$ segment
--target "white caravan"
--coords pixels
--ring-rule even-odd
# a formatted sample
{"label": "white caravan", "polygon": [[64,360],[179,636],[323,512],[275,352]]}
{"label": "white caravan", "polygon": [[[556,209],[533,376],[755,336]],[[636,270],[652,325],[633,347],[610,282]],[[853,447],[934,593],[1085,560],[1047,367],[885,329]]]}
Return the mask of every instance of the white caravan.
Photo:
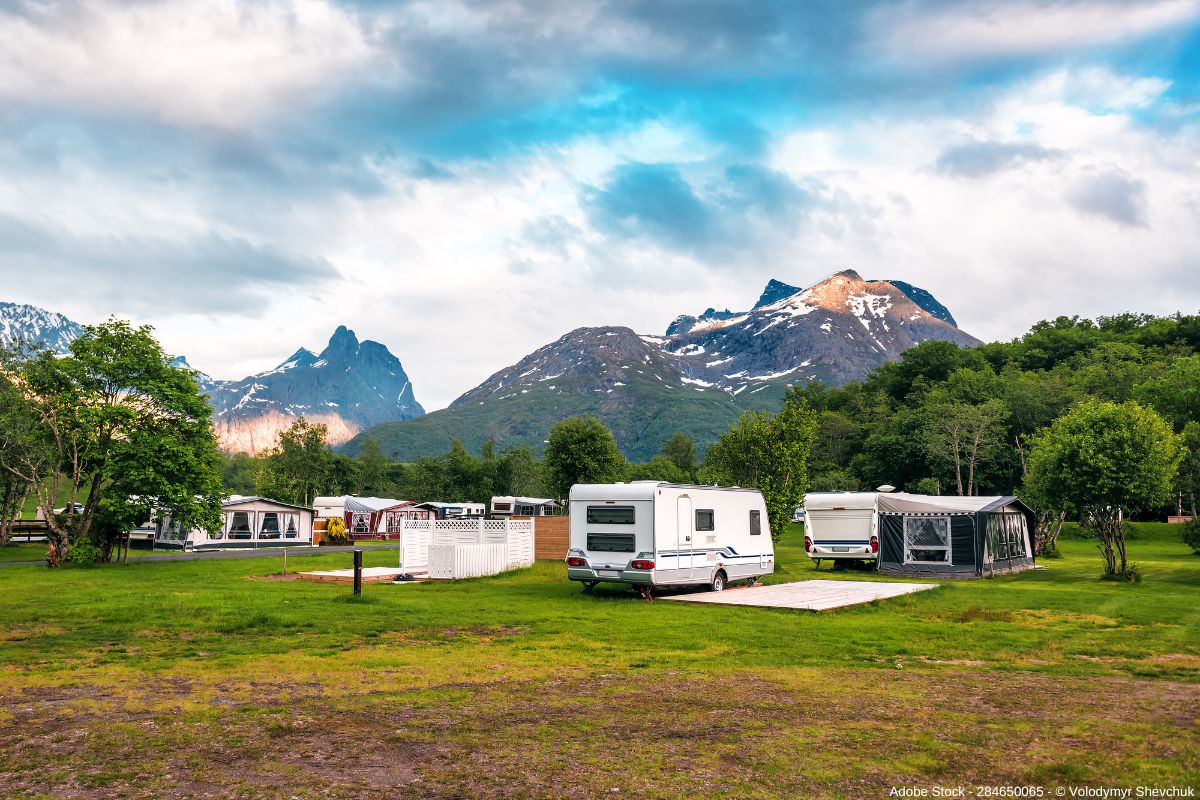
{"label": "white caravan", "polygon": [[876,511],[878,492],[823,492],[805,494],[805,553],[820,566],[821,560],[874,561],[878,558],[879,543],[878,515]]}
{"label": "white caravan", "polygon": [[758,490],[671,484],[654,480],[613,484],[576,484],[570,491],[570,536],[567,562],[569,579],[582,582],[588,590],[601,581],[631,584],[648,597],[653,586],[707,585],[718,592],[733,580],[754,580],[774,570],[774,551],[764,502]]}

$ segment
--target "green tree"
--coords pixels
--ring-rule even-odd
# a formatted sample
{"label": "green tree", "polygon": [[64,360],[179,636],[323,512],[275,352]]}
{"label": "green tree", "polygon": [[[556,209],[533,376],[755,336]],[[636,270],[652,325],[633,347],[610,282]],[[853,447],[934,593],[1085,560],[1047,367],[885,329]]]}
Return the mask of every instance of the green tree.
{"label": "green tree", "polygon": [[661,454],[670,460],[674,465],[685,477],[684,482],[695,480],[695,476],[698,466],[694,440],[689,436],[678,431],[663,446]]}
{"label": "green tree", "polygon": [[625,479],[629,481],[642,480],[652,480],[673,483],[690,483],[695,479],[694,474],[682,470],[674,460],[660,453],[647,462],[628,464]]}
{"label": "green tree", "polygon": [[391,488],[388,481],[388,469],[391,462],[381,451],[378,441],[372,438],[363,441],[361,450],[354,460],[357,464],[355,493],[382,496]]}
{"label": "green tree", "polygon": [[1005,430],[1003,424],[1009,413],[1001,400],[989,400],[977,405],[962,403],[932,404],[927,442],[932,454],[952,467],[958,495],[976,495],[976,473],[978,466],[992,459],[1004,446]]}
{"label": "green tree", "polygon": [[808,485],[807,462],[818,424],[817,416],[806,402],[786,402],[779,414],[772,416],[764,412],[747,412],[717,441],[708,448],[705,461],[705,479],[724,484],[756,488],[763,494],[773,539],[777,541],[790,521],[795,507],[801,504]]}
{"label": "green tree", "polygon": [[326,425],[311,423],[301,416],[280,434],[276,446],[264,456],[256,481],[257,492],[261,495],[292,504],[308,506],[329,480],[334,457],[327,443],[328,430]]}
{"label": "green tree", "polygon": [[572,486],[578,483],[604,483],[620,480],[625,472],[625,461],[610,431],[596,417],[585,415],[565,419],[555,424],[549,431],[544,460],[544,476],[547,488],[558,499],[566,499]]}
{"label": "green tree", "polygon": [[501,453],[497,467],[495,488],[497,493],[510,496],[540,496],[544,490],[542,486],[542,468],[531,447],[526,444],[520,444],[509,448]]}
{"label": "green tree", "polygon": [[1170,498],[1176,471],[1183,455],[1180,443],[1168,424],[1154,411],[1131,401],[1121,404],[1096,400],[1084,402],[1052,424],[1049,429],[1037,437],[1029,456],[1028,487],[1052,507],[1078,513],[1085,528],[1097,538],[1105,560],[1105,576],[1124,578],[1131,577],[1126,556],[1124,514],[1161,506]]}
{"label": "green tree", "polygon": [[[48,563],[55,566],[68,556],[72,545],[89,537],[102,504],[108,521],[122,526],[151,506],[186,525],[209,527],[219,524],[221,494],[219,459],[209,405],[190,372],[175,368],[147,326],[136,328],[124,321],[111,319],[105,324],[85,327],[64,358],[45,352],[5,367],[18,417],[24,420],[13,433],[29,447],[23,456],[4,462],[4,469],[34,487],[48,520]],[[64,494],[68,500],[68,511],[61,516],[48,513]]]}

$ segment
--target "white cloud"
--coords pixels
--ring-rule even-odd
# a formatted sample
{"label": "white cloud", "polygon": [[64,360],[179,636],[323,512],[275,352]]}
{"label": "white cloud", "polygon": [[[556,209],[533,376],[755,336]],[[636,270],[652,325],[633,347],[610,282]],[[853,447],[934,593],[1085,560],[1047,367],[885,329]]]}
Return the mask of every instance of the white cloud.
{"label": "white cloud", "polygon": [[75,3],[61,0],[0,11],[0,102],[85,109],[98,114],[119,114],[130,110],[172,124],[236,128],[306,100],[306,96],[362,70],[379,55],[357,18],[325,0],[269,0],[257,4],[228,0],[128,3],[111,0]]}
{"label": "white cloud", "polygon": [[899,6],[882,6],[867,22],[870,50],[880,49],[888,56],[907,61],[940,63],[1043,54],[1076,47],[1094,46],[1135,39],[1200,17],[1200,3],[1195,0],[1162,0],[1139,4],[1105,1],[1087,0],[1076,2],[1007,2],[1003,3],[975,2],[948,7],[913,1]]}

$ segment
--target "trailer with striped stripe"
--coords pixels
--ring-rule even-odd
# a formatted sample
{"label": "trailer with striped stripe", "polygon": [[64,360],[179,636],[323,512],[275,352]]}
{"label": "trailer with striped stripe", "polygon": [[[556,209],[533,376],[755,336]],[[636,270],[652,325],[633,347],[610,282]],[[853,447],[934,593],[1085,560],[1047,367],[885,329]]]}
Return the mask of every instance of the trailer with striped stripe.
{"label": "trailer with striped stripe", "polygon": [[629,584],[645,593],[657,586],[706,585],[720,592],[730,581],[755,580],[774,571],[774,552],[764,500],[756,489],[676,484],[657,481],[636,481],[629,483],[573,485],[570,494],[570,543],[567,557],[568,579],[584,583],[586,590],[603,581]]}

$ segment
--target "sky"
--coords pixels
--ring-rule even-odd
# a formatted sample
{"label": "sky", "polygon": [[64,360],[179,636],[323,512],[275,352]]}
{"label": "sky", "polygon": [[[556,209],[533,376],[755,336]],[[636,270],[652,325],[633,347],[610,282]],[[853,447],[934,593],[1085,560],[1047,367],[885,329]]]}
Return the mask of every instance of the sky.
{"label": "sky", "polygon": [[802,287],[847,267],[868,278],[901,279],[927,289],[949,307],[963,329],[985,340],[1016,338],[1036,321],[1063,315],[1198,312],[1200,298],[1200,0],[982,2],[508,1],[148,0],[0,0],[0,300],[37,304],[88,324],[116,315],[154,326],[166,349],[216,378],[237,378],[275,366],[302,345],[318,351],[340,323],[389,347],[402,361],[424,406],[436,409],[538,347],[581,325],[623,325],[660,334],[676,315],[718,308],[748,309],[771,277]]}

